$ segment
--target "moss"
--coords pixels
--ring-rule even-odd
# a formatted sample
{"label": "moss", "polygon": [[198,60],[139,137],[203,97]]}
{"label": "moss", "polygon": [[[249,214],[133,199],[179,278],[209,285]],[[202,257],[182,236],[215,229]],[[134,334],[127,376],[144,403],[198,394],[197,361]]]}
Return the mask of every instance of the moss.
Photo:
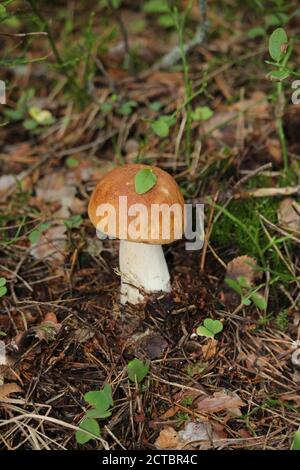
{"label": "moss", "polygon": [[[261,214],[271,222],[276,223],[277,202],[269,198],[263,198],[259,200],[232,201],[227,207],[227,210],[246,227],[248,231],[262,248],[268,243],[262,227],[259,216]],[[223,213],[213,228],[212,235],[212,242],[222,247],[232,247],[233,244],[241,254],[247,254],[255,257],[259,257],[259,253],[257,252],[257,248],[253,243],[250,237],[246,235],[245,231],[236,223]]]}

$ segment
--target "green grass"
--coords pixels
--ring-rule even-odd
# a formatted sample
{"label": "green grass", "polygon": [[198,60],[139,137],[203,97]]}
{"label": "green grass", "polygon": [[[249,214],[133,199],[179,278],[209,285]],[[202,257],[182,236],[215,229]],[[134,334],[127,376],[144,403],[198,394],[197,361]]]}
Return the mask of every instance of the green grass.
{"label": "green grass", "polygon": [[[225,209],[217,207],[216,214],[220,211],[223,213],[213,227],[211,238],[213,245],[217,246],[222,250],[233,249],[236,255],[248,255],[254,257],[263,268],[270,271],[274,286],[278,281],[284,284],[292,283],[294,279],[287,267],[274,248],[274,243],[281,250],[283,242],[290,248],[291,242],[269,228],[270,235],[272,238],[272,242],[270,242],[264,231],[263,227],[261,223],[260,215],[264,216],[267,220],[278,226],[277,210],[280,199],[274,198],[261,198],[255,199],[251,199],[232,201]],[[271,182],[267,179],[262,177],[256,177],[248,184],[248,188],[269,187]]]}

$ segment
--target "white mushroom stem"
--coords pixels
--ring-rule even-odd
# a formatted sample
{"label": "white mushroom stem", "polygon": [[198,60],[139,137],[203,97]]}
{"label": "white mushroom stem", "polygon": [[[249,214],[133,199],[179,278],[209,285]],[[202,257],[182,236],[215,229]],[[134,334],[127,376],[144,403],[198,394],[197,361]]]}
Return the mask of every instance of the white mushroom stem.
{"label": "white mushroom stem", "polygon": [[167,265],[161,245],[154,245],[121,240],[120,242],[119,261],[121,276],[121,304],[128,302],[132,304],[136,304],[142,301],[144,297],[143,292],[149,293],[160,291],[167,292],[171,291],[170,278]]}

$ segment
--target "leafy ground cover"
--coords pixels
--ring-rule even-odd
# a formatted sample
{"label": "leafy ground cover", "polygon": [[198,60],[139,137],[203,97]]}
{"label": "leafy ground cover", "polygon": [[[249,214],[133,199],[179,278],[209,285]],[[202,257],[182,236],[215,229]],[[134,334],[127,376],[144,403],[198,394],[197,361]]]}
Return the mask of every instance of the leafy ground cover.
{"label": "leafy ground cover", "polygon": [[[299,447],[299,301],[299,236],[300,226],[299,193],[299,143],[300,105],[295,103],[299,70],[299,9],[296,1],[202,1],[173,2],[150,0],[139,2],[116,0],[59,1],[7,0],[0,3],[1,79],[6,88],[6,104],[0,105],[0,298],[0,449],[183,449],[286,449]],[[143,306],[119,305],[118,241],[99,241],[87,216],[88,199],[99,178],[114,166],[134,162],[151,163],[173,174],[187,202],[205,204],[205,238],[203,250],[186,252],[183,240],[168,246],[165,251],[172,279],[172,294],[151,297]]]}

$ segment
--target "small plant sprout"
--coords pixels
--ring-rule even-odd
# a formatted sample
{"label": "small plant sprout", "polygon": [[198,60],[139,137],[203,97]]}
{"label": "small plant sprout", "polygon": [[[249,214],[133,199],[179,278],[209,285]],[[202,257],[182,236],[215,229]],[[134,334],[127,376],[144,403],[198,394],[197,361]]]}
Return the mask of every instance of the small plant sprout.
{"label": "small plant sprout", "polygon": [[267,301],[258,291],[261,286],[256,287],[255,289],[251,287],[247,279],[243,276],[238,276],[236,280],[228,277],[225,278],[225,283],[233,290],[240,295],[241,299],[241,304],[247,306],[251,305],[251,301],[256,305],[258,309],[263,310],[267,309]]}
{"label": "small plant sprout", "polygon": [[147,375],[149,371],[149,363],[145,362],[143,362],[136,358],[134,359],[128,363],[127,368],[128,377],[130,381],[140,383],[144,380]]}
{"label": "small plant sprout", "polygon": [[6,295],[7,291],[7,287],[6,286],[7,280],[5,278],[1,277],[0,280],[0,298]]}
{"label": "small plant sprout", "polygon": [[75,228],[79,228],[83,221],[82,217],[79,215],[75,215],[64,221],[64,225],[70,230]]}
{"label": "small plant sprout", "polygon": [[220,333],[223,329],[223,325],[222,322],[218,320],[214,320],[210,318],[206,318],[203,322],[203,325],[199,326],[196,331],[196,332],[198,336],[202,336],[210,338],[214,338],[216,334]]}
{"label": "small plant sprout", "polygon": [[198,106],[200,107],[196,107],[194,111],[192,111],[191,116],[193,121],[205,121],[209,119],[213,116],[214,112],[208,107],[206,106],[202,106],[204,107]]}
{"label": "small plant sprout", "polygon": [[77,167],[79,166],[79,162],[76,158],[72,157],[68,157],[65,162],[67,167],[72,169]]}
{"label": "small plant sprout", "polygon": [[283,81],[291,75],[295,75],[295,73],[287,67],[288,60],[292,52],[292,45],[288,38],[286,31],[280,27],[273,31],[269,39],[269,53],[273,61],[267,61],[267,63],[275,67],[277,69],[270,72],[267,76],[270,80],[276,82],[276,123],[277,131],[281,147],[285,173],[288,169],[288,153],[283,124],[283,117],[285,105],[285,99],[283,87]]}
{"label": "small plant sprout", "polygon": [[91,391],[85,394],[84,398],[86,402],[91,406],[85,413],[84,417],[78,426],[82,429],[76,432],[76,441],[80,444],[85,444],[94,437],[100,437],[100,428],[97,419],[105,419],[111,416],[111,407],[113,406],[113,402],[111,386],[108,384],[106,384],[101,391]]}
{"label": "small plant sprout", "polygon": [[49,228],[51,224],[48,222],[40,224],[37,228],[36,228],[32,231],[30,233],[28,237],[28,238],[32,245],[38,242],[42,234]]}
{"label": "small plant sprout", "polygon": [[176,123],[176,119],[174,115],[162,115],[156,120],[152,123],[151,127],[154,133],[158,136],[162,138],[164,138],[168,136],[170,131],[170,127],[171,127]]}
{"label": "small plant sprout", "polygon": [[[171,291],[170,276],[162,248],[163,244],[171,243],[176,240],[182,238],[184,227],[184,201],[178,186],[172,176],[157,167],[139,164],[129,164],[114,169],[104,176],[95,189],[91,197],[88,210],[90,219],[99,232],[107,236],[120,239],[119,263],[121,278],[121,304],[127,303],[136,304],[144,300],[145,294],[162,291],[167,292]],[[177,209],[170,214],[170,207]],[[158,214],[153,212],[153,207],[158,210]],[[116,222],[111,224],[111,216]],[[162,204],[165,211],[160,211]]]}
{"label": "small plant sprout", "polygon": [[293,441],[292,445],[291,450],[300,450],[300,427],[299,429],[294,435]]}

